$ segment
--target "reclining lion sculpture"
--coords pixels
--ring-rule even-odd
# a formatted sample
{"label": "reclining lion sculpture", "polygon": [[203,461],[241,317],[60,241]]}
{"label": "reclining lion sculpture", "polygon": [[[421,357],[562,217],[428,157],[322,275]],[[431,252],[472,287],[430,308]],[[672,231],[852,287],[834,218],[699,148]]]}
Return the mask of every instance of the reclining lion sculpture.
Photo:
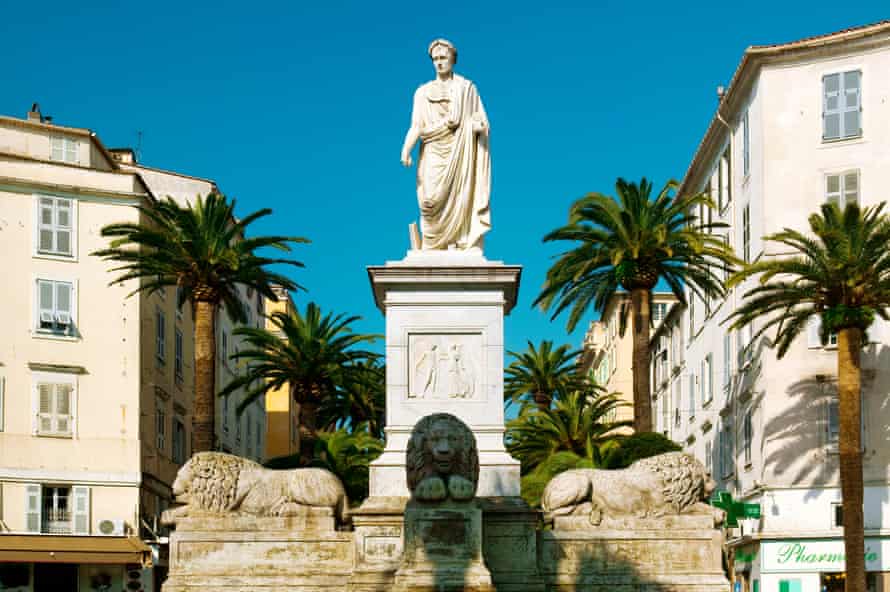
{"label": "reclining lion sculpture", "polygon": [[335,475],[324,469],[310,468],[283,470],[270,470],[251,460],[220,452],[199,452],[192,456],[178,472],[172,488],[175,500],[185,505],[163,512],[162,523],[173,524],[177,519],[198,513],[237,513],[261,516],[298,516],[307,507],[331,508],[340,523],[345,519],[349,502],[342,484]]}
{"label": "reclining lion sculpture", "polygon": [[722,521],[723,513],[705,502],[717,485],[700,462],[690,455],[682,452],[671,452],[639,460],[624,469],[615,470],[581,469],[568,470],[555,476],[546,486],[542,495],[542,506],[549,520],[558,516],[588,514],[591,525],[600,525],[604,519],[651,518],[682,514],[702,514],[714,516],[715,526]]}

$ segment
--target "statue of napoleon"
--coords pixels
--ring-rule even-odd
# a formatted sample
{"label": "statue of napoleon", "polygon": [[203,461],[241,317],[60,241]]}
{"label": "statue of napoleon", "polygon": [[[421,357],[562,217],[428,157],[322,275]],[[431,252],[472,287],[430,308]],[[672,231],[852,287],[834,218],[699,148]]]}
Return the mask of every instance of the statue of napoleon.
{"label": "statue of napoleon", "polygon": [[417,192],[421,216],[422,250],[471,250],[481,252],[484,234],[490,229],[489,199],[491,182],[488,120],[476,87],[472,82],[454,73],[453,67],[457,60],[457,50],[448,40],[438,39],[430,44],[428,51],[436,72],[436,79],[422,85],[415,91],[411,123],[401,152],[401,161],[407,168],[412,165],[411,152],[417,141],[421,141],[417,170]]}

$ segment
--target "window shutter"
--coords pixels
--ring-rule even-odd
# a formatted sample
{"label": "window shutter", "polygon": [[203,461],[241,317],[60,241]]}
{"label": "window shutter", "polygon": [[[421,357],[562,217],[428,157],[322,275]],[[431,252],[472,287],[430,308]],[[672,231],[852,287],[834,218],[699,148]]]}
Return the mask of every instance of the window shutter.
{"label": "window shutter", "polygon": [[809,349],[822,347],[821,339],[819,334],[820,330],[821,321],[818,316],[813,316],[808,320],[807,327],[807,345]]}
{"label": "window shutter", "polygon": [[825,199],[827,203],[833,203],[841,207],[841,176],[835,174],[835,175],[826,175],[826,190]]}
{"label": "window shutter", "polygon": [[51,159],[60,161],[64,159],[64,152],[63,139],[60,137],[51,137]]}
{"label": "window shutter", "polygon": [[843,179],[843,192],[844,196],[843,207],[851,203],[859,204],[859,172],[856,170],[844,174]]}
{"label": "window shutter", "polygon": [[37,415],[38,419],[38,433],[49,433],[53,431],[53,385],[46,383],[40,383],[37,385],[38,405]]}
{"label": "window shutter", "polygon": [[70,328],[72,317],[72,294],[73,288],[72,284],[65,282],[55,282],[55,289],[56,294],[55,305],[55,319],[58,324],[63,327]]}
{"label": "window shutter", "polygon": [[39,238],[38,251],[54,251],[53,214],[53,199],[49,198],[40,198],[39,203],[39,222],[38,226],[39,234]]}
{"label": "window shutter", "polygon": [[860,97],[861,75],[860,71],[851,71],[843,73],[843,121],[842,123],[843,137],[856,136],[861,134],[861,110]]}
{"label": "window shutter", "polygon": [[838,397],[836,392],[829,391],[826,401],[826,442],[830,445],[837,445],[839,429],[839,420]]}
{"label": "window shutter", "polygon": [[694,416],[694,412],[695,408],[694,404],[695,398],[695,375],[690,373],[689,378],[689,412],[690,416]]}
{"label": "window shutter", "polygon": [[73,534],[90,534],[90,487],[76,486],[72,488],[74,501],[73,522]]}
{"label": "window shutter", "polygon": [[41,503],[41,484],[26,484],[26,532],[39,533],[41,530],[41,512],[42,508]]}
{"label": "window shutter", "polygon": [[54,289],[52,281],[38,280],[38,303],[39,315],[37,327],[44,329],[53,329],[55,320],[54,308]]}
{"label": "window shutter", "polygon": [[823,139],[837,139],[841,137],[840,83],[840,74],[831,74],[823,77]]}
{"label": "window shutter", "polygon": [[64,254],[71,254],[71,201],[67,199],[55,199],[56,210],[55,223],[56,245],[55,251]]}
{"label": "window shutter", "polygon": [[72,387],[68,384],[56,384],[55,389],[56,394],[55,401],[55,433],[66,434],[71,433],[72,416],[71,409],[72,400],[71,402]]}
{"label": "window shutter", "polygon": [[77,154],[77,142],[71,139],[65,138],[65,160],[68,162],[74,163],[78,161]]}

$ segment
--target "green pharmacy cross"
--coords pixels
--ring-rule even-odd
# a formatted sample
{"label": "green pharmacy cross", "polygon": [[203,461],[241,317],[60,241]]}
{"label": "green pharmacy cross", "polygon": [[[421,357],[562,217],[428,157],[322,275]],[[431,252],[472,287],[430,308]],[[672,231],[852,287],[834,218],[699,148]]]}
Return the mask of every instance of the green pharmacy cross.
{"label": "green pharmacy cross", "polygon": [[738,527],[738,518],[761,518],[761,509],[759,504],[747,503],[734,501],[731,494],[725,491],[718,491],[712,497],[709,503],[713,506],[724,510],[726,514],[725,526],[730,527]]}

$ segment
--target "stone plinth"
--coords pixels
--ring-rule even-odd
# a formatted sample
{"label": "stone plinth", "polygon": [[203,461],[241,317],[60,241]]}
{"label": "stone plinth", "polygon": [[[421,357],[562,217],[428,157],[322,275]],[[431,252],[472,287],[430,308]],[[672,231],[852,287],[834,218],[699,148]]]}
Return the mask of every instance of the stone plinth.
{"label": "stone plinth", "polygon": [[420,418],[433,413],[446,412],[457,416],[471,428],[477,441],[480,465],[477,496],[500,497],[519,495],[519,463],[508,455],[504,446],[503,373],[504,344],[503,317],[515,306],[521,268],[459,252],[439,251],[435,252],[411,252],[405,260],[368,268],[376,303],[386,316],[386,445],[384,453],[370,465],[370,493],[371,497],[407,497],[409,493],[405,478],[405,455],[412,428]]}
{"label": "stone plinth", "polygon": [[537,567],[537,537],[540,520],[540,513],[530,508],[522,498],[478,498],[477,502],[483,511],[483,556],[498,592],[533,592],[544,589]]}
{"label": "stone plinth", "polygon": [[404,546],[401,564],[395,574],[392,590],[396,592],[446,592],[455,591],[478,592],[494,592],[491,575],[483,560],[482,549],[482,511],[475,502],[458,502],[448,501],[431,504],[409,501],[405,510],[404,527]]}
{"label": "stone plinth", "polygon": [[723,533],[712,526],[702,527],[696,519],[684,524],[686,516],[673,517],[671,525],[663,524],[661,528],[651,528],[615,529],[592,528],[585,516],[558,518],[552,531],[541,531],[539,535],[539,569],[548,591],[631,592],[729,592],[730,586],[722,567],[722,553]]}
{"label": "stone plinth", "polygon": [[354,545],[352,533],[334,531],[334,514],[328,509],[310,509],[305,516],[284,518],[210,514],[205,517],[180,518],[170,539],[170,573],[162,588],[162,592],[230,592],[234,590],[298,590],[312,592],[344,590],[352,571],[354,560]]}

